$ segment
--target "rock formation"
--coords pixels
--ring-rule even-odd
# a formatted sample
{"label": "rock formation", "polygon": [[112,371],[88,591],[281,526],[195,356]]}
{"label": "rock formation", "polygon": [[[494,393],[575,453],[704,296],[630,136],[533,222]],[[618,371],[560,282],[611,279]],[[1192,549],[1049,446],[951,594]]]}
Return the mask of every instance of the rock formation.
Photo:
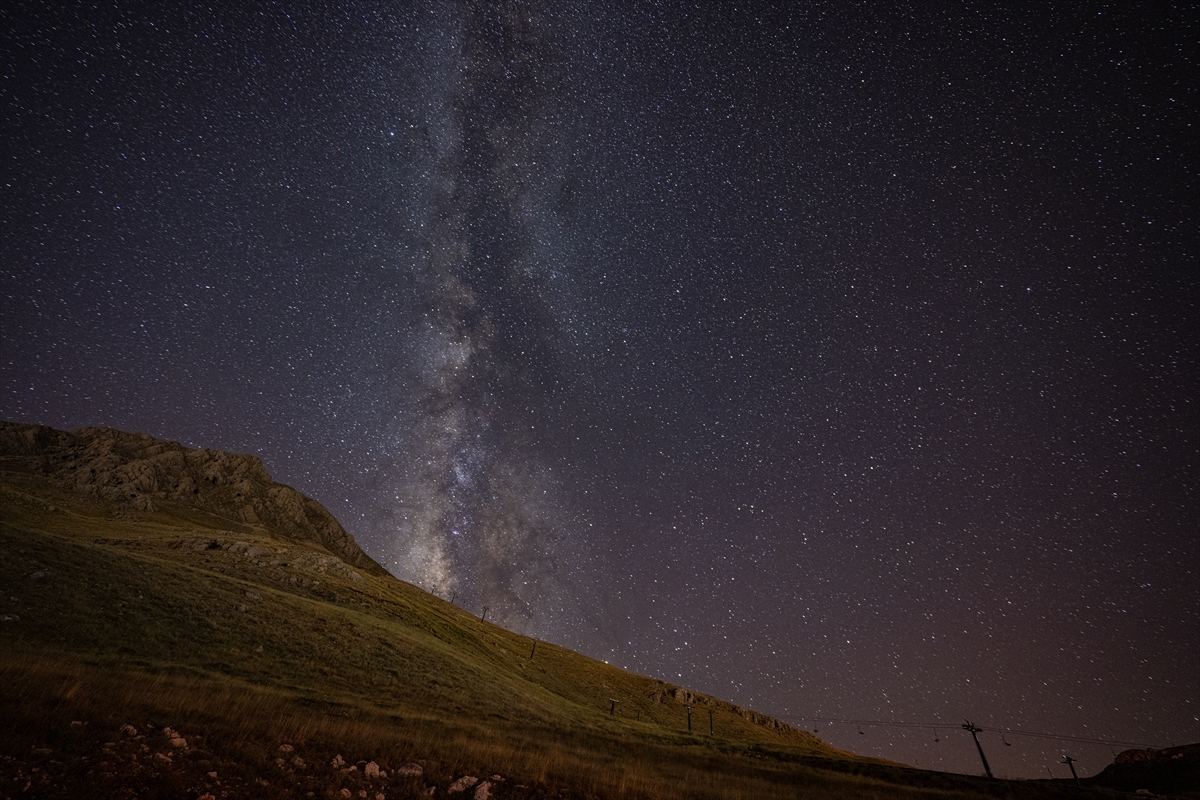
{"label": "rock formation", "polygon": [[780,720],[707,695],[699,694],[685,688],[673,686],[659,681],[659,685],[647,695],[651,702],[662,704],[672,700],[678,705],[691,705],[703,710],[708,709],[736,714],[746,720],[760,726],[797,737],[812,743],[819,743],[819,739],[806,731],[795,728]]}
{"label": "rock formation", "polygon": [[1123,751],[1100,773],[1084,781],[1085,785],[1105,787],[1128,793],[1166,795],[1177,797],[1200,797],[1200,743],[1160,749],[1136,749]]}
{"label": "rock formation", "polygon": [[49,427],[0,421],[0,455],[11,469],[16,461],[22,471],[43,474],[60,486],[83,495],[110,501],[131,511],[148,512],[178,504],[249,525],[262,527],[282,539],[316,544],[343,561],[370,574],[383,575],[387,572],[361,550],[357,543],[319,502],[273,480],[258,457],[214,450],[189,448],[180,444],[108,428],[90,427],[67,433]]}

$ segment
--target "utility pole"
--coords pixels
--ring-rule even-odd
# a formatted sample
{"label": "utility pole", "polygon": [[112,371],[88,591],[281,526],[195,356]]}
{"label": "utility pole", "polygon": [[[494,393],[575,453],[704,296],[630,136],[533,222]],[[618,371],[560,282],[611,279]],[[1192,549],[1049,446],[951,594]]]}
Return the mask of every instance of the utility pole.
{"label": "utility pole", "polygon": [[534,638],[529,659],[533,660],[535,652],[536,652],[537,640]]}
{"label": "utility pole", "polygon": [[687,728],[688,732],[692,732],[692,723],[691,716],[692,706],[684,706],[687,710]]}
{"label": "utility pole", "polygon": [[1066,763],[1069,767],[1076,784],[1077,788],[1082,788],[1074,766],[1075,759],[1068,755],[1064,755],[1062,763]]}
{"label": "utility pole", "polygon": [[453,606],[455,604],[456,596],[456,592],[452,592],[450,600],[450,602]]}
{"label": "utility pole", "polygon": [[710,736],[713,735],[713,710],[709,709],[708,711],[710,726]]}
{"label": "utility pole", "polygon": [[481,617],[481,622],[485,622],[486,621],[486,617],[489,610],[489,609],[490,608],[485,606]]}
{"label": "utility pole", "polygon": [[968,730],[972,735],[985,770],[985,772],[988,778],[994,778],[983,750],[977,738],[977,733],[983,730],[968,720],[965,724],[961,726],[964,730]]}

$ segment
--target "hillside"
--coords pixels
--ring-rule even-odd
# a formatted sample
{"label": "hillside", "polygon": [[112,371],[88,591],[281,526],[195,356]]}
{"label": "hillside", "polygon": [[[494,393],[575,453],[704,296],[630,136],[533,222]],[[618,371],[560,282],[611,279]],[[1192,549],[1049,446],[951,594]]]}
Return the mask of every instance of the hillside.
{"label": "hillside", "polygon": [[47,427],[3,422],[0,426],[0,455],[6,458],[12,470],[35,474],[77,495],[110,501],[116,511],[153,511],[164,505],[177,511],[187,509],[260,528],[270,536],[313,547],[372,575],[385,576],[386,571],[362,552],[354,540],[322,505],[292,488],[273,481],[258,457],[205,449],[188,448],[180,444],[107,428],[91,427],[70,434]]}
{"label": "hillside", "polygon": [[739,797],[1014,796],[1059,796],[1060,787],[994,782],[901,768],[837,751],[807,732],[713,697],[623,670],[499,628],[388,574],[370,559],[319,503],[272,481],[259,460],[96,427],[72,433],[2,422],[0,433],[0,674],[5,731],[0,739],[0,796],[76,797],[85,789],[111,797],[397,797],[443,795],[465,776],[480,779],[462,797]]}
{"label": "hillside", "polygon": [[1094,787],[1104,787],[1123,792],[1135,793],[1139,791],[1181,798],[1200,798],[1200,743],[1157,750],[1126,750],[1117,755],[1113,762],[1098,774],[1083,782]]}

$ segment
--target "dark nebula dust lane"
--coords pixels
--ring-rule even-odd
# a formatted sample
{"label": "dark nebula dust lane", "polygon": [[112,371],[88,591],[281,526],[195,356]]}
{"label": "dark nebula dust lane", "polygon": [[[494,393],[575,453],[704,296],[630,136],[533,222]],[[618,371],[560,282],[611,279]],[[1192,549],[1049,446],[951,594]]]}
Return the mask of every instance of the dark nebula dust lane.
{"label": "dark nebula dust lane", "polygon": [[420,306],[415,330],[417,379],[405,399],[414,414],[411,444],[392,467],[396,478],[392,563],[399,574],[474,606],[490,603],[494,618],[529,617],[531,604],[554,573],[550,566],[563,539],[560,500],[551,469],[556,421],[552,397],[542,388],[555,385],[559,359],[555,344],[562,328],[553,299],[555,262],[545,249],[546,227],[556,217],[555,177],[544,175],[559,157],[554,151],[562,109],[536,69],[542,48],[537,28],[521,7],[489,8],[442,7],[421,43],[429,51],[423,113],[408,138],[420,174],[414,177],[413,223],[414,279]]}
{"label": "dark nebula dust lane", "polygon": [[[66,428],[97,424],[261,456],[274,477],[318,499],[391,572],[512,629],[814,728],[836,746],[931,768],[978,772],[977,752],[961,724],[1159,746],[1200,739],[1198,460],[1195,9],[1165,3],[1152,11],[903,7],[884,3],[745,6],[627,3],[248,4],[219,10],[184,3],[78,6],[24,1],[1,9],[4,170],[0,196],[0,416]],[[1090,775],[1113,758],[1108,745],[983,732],[981,740],[998,775],[1065,777],[1064,750]]]}

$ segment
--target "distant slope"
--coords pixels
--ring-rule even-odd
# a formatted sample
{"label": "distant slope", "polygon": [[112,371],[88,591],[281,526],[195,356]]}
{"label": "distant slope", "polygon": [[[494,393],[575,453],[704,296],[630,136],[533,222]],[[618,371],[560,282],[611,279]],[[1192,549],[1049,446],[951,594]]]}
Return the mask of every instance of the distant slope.
{"label": "distant slope", "polygon": [[1084,782],[1089,785],[1136,793],[1141,789],[1155,794],[1177,797],[1200,798],[1200,743],[1157,750],[1127,750],[1117,755],[1113,762],[1098,774]]}
{"label": "distant slope", "polygon": [[[386,573],[367,557],[319,504],[271,481],[259,461],[94,427],[70,434],[38,426],[0,425],[0,686],[0,794],[27,783],[30,796],[219,797],[425,796],[429,788],[441,793],[465,774],[488,779],[490,797],[917,797],[975,797],[996,787],[973,778],[910,770],[838,751],[805,731],[727,702],[615,667],[499,628]],[[1058,797],[1058,789],[1026,787],[1033,797]],[[371,762],[388,774],[367,773]]]}

